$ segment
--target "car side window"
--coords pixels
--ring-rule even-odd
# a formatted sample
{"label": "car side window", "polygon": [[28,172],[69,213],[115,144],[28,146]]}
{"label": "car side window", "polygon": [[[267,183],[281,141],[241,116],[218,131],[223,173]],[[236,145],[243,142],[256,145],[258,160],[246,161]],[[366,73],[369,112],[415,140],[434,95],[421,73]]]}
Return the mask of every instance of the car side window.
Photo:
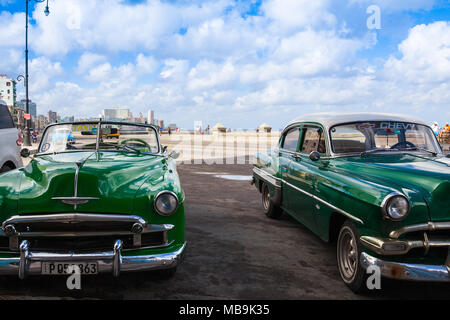
{"label": "car side window", "polygon": [[8,107],[5,105],[0,104],[0,129],[14,128],[14,123],[10,114]]}
{"label": "car side window", "polygon": [[299,136],[300,131],[298,127],[291,129],[284,136],[282,148],[289,151],[296,152],[298,152],[297,151]]}
{"label": "car side window", "polygon": [[325,137],[322,129],[315,127],[304,127],[303,130],[303,142],[301,148],[301,152],[309,154],[313,151],[317,151],[322,154],[326,153]]}

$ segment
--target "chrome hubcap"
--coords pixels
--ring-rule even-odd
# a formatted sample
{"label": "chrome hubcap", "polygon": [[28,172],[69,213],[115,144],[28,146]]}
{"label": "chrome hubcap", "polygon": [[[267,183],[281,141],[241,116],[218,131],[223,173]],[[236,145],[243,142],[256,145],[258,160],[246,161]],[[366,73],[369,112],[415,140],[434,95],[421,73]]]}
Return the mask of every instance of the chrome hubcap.
{"label": "chrome hubcap", "polygon": [[270,205],[270,195],[269,190],[267,186],[265,186],[263,192],[262,200],[263,206],[265,210],[269,210],[268,209]]}
{"label": "chrome hubcap", "polygon": [[344,230],[339,241],[338,258],[341,272],[346,279],[351,280],[354,276],[356,272],[358,260],[356,243],[352,233],[348,230]]}

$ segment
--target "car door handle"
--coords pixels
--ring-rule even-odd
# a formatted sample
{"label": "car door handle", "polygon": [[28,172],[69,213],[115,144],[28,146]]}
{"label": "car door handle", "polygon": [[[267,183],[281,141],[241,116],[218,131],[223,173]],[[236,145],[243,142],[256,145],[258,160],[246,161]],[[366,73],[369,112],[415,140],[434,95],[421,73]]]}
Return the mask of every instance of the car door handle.
{"label": "car door handle", "polygon": [[292,158],[297,161],[301,161],[301,157],[300,156],[295,154],[295,156],[293,153]]}

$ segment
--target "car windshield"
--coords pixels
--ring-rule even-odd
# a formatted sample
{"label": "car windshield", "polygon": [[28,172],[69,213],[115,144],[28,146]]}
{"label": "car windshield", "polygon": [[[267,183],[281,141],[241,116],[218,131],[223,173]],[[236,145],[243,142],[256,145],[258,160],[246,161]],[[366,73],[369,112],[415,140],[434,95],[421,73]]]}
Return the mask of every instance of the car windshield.
{"label": "car windshield", "polygon": [[331,128],[330,132],[332,147],[334,153],[357,153],[399,151],[411,151],[426,152],[434,154],[440,153],[441,150],[431,129],[427,126],[413,123],[393,121],[371,121],[367,122],[361,122],[338,125]]}
{"label": "car windshield", "polygon": [[[46,131],[44,135],[40,146],[39,153],[51,153],[78,150],[96,150],[97,146],[97,139],[99,150],[118,150],[126,152],[145,153],[158,153],[160,149],[156,130],[152,127],[139,125],[102,122],[100,126],[94,123],[66,124],[62,124],[49,127]],[[97,133],[100,129],[100,134]]]}

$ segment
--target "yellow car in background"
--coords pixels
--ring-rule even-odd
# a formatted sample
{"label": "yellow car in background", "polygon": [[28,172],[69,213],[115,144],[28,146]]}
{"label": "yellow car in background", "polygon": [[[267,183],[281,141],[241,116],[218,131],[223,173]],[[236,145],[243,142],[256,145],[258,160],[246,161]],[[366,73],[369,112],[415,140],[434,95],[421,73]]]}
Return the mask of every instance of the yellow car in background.
{"label": "yellow car in background", "polygon": [[120,135],[119,129],[117,128],[105,128],[103,129],[102,130],[102,138],[112,139],[114,138],[119,139]]}

